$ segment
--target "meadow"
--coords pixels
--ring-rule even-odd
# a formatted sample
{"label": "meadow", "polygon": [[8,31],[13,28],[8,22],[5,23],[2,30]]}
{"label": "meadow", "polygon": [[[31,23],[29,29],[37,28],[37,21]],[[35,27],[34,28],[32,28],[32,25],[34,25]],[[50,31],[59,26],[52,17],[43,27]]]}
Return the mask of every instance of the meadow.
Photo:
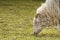
{"label": "meadow", "polygon": [[60,40],[60,32],[59,34],[58,29],[53,27],[52,29],[48,28],[48,27],[42,30],[41,33],[40,33],[36,36],[33,35],[33,19],[35,15],[36,11],[36,9],[44,2],[40,1],[36,1],[32,0],[34,1],[30,0],[8,0],[10,1],[6,0],[0,0],[0,40]]}

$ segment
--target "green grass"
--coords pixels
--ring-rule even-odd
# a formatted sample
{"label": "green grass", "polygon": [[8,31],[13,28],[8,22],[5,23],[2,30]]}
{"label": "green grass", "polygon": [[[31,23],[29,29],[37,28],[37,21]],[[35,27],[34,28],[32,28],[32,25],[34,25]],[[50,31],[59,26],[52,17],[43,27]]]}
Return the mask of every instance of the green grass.
{"label": "green grass", "polygon": [[37,7],[39,7],[42,2],[37,2],[39,1],[35,2],[37,1],[24,1],[20,0],[22,1],[16,0],[18,1],[0,1],[0,40],[60,40],[60,35],[57,29],[53,28],[52,29],[46,28],[40,33],[38,34],[40,35],[34,36],[33,33],[33,27],[32,23],[33,25],[33,20]]}

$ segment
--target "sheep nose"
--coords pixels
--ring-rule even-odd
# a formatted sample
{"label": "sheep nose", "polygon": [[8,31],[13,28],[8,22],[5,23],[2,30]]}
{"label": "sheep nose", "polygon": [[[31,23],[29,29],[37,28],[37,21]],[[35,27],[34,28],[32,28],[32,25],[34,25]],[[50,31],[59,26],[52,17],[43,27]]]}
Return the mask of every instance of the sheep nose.
{"label": "sheep nose", "polygon": [[34,32],[34,35],[37,35],[39,33]]}

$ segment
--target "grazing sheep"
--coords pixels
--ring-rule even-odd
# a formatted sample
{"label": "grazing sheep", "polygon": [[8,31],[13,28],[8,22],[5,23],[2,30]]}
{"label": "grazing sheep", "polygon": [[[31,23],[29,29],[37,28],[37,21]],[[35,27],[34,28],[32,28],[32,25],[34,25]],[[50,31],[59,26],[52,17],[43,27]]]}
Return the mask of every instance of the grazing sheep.
{"label": "grazing sheep", "polygon": [[58,30],[60,31],[60,3],[59,5],[60,1],[60,0],[46,0],[45,3],[44,3],[38,8],[35,16],[33,22],[34,20],[33,24],[34,28],[34,33],[36,36],[39,32],[43,31],[41,30],[47,26],[58,26]]}

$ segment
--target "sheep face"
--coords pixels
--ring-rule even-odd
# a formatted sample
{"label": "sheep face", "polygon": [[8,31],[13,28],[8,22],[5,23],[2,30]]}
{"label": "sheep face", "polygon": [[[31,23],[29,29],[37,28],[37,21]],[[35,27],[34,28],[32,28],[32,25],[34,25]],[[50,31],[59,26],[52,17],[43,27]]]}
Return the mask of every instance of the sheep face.
{"label": "sheep face", "polygon": [[41,31],[44,27],[45,26],[41,25],[41,21],[40,14],[36,14],[38,15],[34,18],[33,27],[34,25],[34,35],[37,35],[40,31],[41,33]]}

